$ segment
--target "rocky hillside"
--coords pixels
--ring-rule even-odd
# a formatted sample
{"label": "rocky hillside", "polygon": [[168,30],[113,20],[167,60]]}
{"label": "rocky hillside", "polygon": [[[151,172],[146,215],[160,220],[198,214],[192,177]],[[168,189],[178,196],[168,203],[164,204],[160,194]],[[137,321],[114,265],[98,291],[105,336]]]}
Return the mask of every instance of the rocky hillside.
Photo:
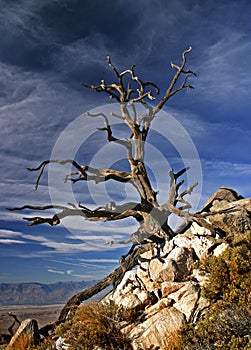
{"label": "rocky hillside", "polygon": [[65,303],[71,296],[79,291],[89,287],[93,285],[97,281],[91,281],[73,282],[60,282],[51,284],[31,283],[24,283],[12,284],[4,283],[0,284],[0,306],[9,305],[39,305],[58,304]]}
{"label": "rocky hillside", "polygon": [[[99,303],[79,307],[75,316],[71,316],[54,331],[53,338],[47,338],[44,344],[35,349],[51,348],[56,349],[81,349],[158,350],[176,350],[251,349],[251,343],[250,275],[251,257],[251,199],[245,199],[231,189],[221,187],[206,203],[199,214],[194,216],[193,222],[183,232],[161,245],[151,244],[148,250],[139,257],[137,266],[126,272],[122,280],[112,293]],[[8,349],[14,349],[11,343]]]}
{"label": "rocky hillside", "polygon": [[[198,223],[194,222],[188,229],[160,247],[156,247],[140,256],[138,268],[127,272],[122,281],[110,298],[116,305],[131,309],[143,310],[144,316],[140,323],[136,323],[125,330],[132,341],[133,350],[148,349],[153,345],[162,349],[168,349],[168,336],[189,323],[196,323],[213,301],[203,295],[203,287],[211,280],[204,263],[207,257],[219,257],[229,248],[235,236],[251,232],[251,200],[242,198],[235,192],[226,188],[221,188],[207,201],[202,210]],[[218,284],[222,283],[221,278],[225,278],[227,283],[227,275],[221,276],[221,266],[216,264],[215,278],[219,279]],[[245,272],[250,274],[251,255],[249,250],[248,260],[249,266]],[[251,328],[251,321],[249,316],[249,329],[246,334],[250,334]],[[220,298],[220,292],[218,296],[216,289],[215,296]]]}

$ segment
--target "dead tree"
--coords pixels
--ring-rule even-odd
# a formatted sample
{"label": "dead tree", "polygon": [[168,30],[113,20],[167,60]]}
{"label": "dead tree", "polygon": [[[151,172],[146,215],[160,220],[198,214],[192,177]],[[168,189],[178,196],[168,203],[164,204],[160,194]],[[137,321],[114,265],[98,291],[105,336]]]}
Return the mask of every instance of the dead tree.
{"label": "dead tree", "polygon": [[0,345],[3,344],[9,343],[11,339],[15,333],[16,329],[14,329],[15,325],[19,326],[18,327],[22,324],[21,323],[17,316],[11,312],[9,312],[8,315],[9,316],[13,318],[13,322],[12,323],[8,328],[8,333],[10,334],[0,334]]}
{"label": "dead tree", "polygon": [[[130,171],[120,171],[113,169],[99,169],[77,163],[74,159],[51,159],[43,161],[37,168],[27,168],[33,172],[39,172],[35,187],[38,188],[40,180],[47,165],[53,163],[60,165],[71,164],[74,171],[66,175],[65,181],[93,181],[98,184],[109,180],[124,183],[130,183],[137,191],[139,199],[137,202],[131,202],[119,205],[114,202],[93,210],[81,204],[60,205],[54,204],[43,206],[35,206],[27,205],[17,208],[11,208],[11,210],[22,210],[27,209],[45,211],[53,208],[58,212],[51,217],[35,217],[23,218],[28,221],[30,226],[46,223],[52,226],[58,225],[63,218],[70,216],[80,216],[89,221],[113,221],[133,217],[138,223],[138,228],[136,232],[132,233],[129,239],[120,243],[132,243],[132,248],[129,253],[129,257],[135,247],[144,243],[162,243],[177,234],[170,226],[168,221],[171,214],[175,214],[182,218],[186,224],[192,219],[189,210],[191,206],[183,197],[191,193],[196,183],[181,192],[181,187],[184,181],[179,178],[189,169],[186,168],[176,173],[170,169],[170,189],[165,203],[161,205],[158,202],[158,193],[153,188],[145,164],[145,145],[153,119],[165,105],[171,97],[183,90],[194,88],[187,82],[190,77],[197,76],[194,72],[186,68],[187,55],[191,52],[192,48],[190,47],[182,53],[182,60],[180,65],[171,63],[171,67],[176,71],[164,94],[161,95],[160,89],[154,82],[141,80],[136,74],[134,65],[129,69],[119,72],[113,64],[109,55],[107,57],[107,63],[115,75],[116,83],[107,84],[103,79],[98,85],[81,84],[85,87],[99,93],[104,93],[119,104],[120,114],[112,114],[108,116],[102,113],[96,114],[88,113],[88,117],[103,118],[105,126],[98,130],[106,132],[107,140],[125,149]],[[115,138],[109,118],[118,118],[129,127],[130,134],[124,139]],[[144,113],[139,116],[136,107],[136,103],[143,105]],[[121,259],[122,263],[126,261],[126,256]],[[117,278],[121,279],[120,273]]]}

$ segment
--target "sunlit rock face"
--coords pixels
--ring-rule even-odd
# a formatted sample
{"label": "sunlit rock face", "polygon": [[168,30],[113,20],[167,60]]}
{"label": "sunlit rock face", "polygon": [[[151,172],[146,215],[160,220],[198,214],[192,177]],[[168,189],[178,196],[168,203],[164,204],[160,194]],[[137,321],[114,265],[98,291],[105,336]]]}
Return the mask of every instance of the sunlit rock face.
{"label": "sunlit rock face", "polygon": [[6,348],[6,350],[17,350],[31,347],[31,346],[39,344],[40,338],[39,334],[37,321],[33,319],[25,319],[21,324],[12,338],[10,342]]}
{"label": "sunlit rock face", "polygon": [[171,333],[182,327],[185,323],[197,321],[205,309],[209,307],[209,301],[201,296],[201,288],[208,278],[198,269],[194,269],[194,264],[209,255],[219,256],[229,245],[229,240],[235,232],[244,232],[251,229],[251,200],[243,198],[233,190],[222,187],[207,200],[200,213],[205,223],[209,223],[215,229],[210,229],[205,225],[195,222],[183,233],[178,235],[161,247],[155,247],[141,255],[138,266],[133,270],[126,273],[123,279],[109,299],[117,304],[125,307],[139,310],[140,321],[121,329],[132,339],[132,345],[135,350],[143,349],[147,350],[151,347],[166,349],[166,341]]}

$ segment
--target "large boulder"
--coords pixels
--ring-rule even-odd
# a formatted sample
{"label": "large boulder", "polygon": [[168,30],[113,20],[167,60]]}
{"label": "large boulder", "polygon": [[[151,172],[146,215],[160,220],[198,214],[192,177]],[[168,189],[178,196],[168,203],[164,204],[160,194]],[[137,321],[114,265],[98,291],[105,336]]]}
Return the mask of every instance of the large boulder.
{"label": "large boulder", "polygon": [[168,299],[170,299],[174,301],[173,307],[174,307],[178,310],[183,314],[185,315],[187,321],[189,322],[194,311],[199,298],[200,291],[200,287],[198,284],[191,282],[187,282],[179,290],[172,293],[168,295]]}
{"label": "large boulder", "polygon": [[129,337],[132,339],[132,343],[133,349],[138,350],[148,350],[152,346],[160,347],[162,349],[166,349],[166,340],[171,333],[179,329],[184,325],[186,321],[183,313],[173,307],[164,308],[144,322],[138,325],[129,333]]}
{"label": "large boulder", "polygon": [[221,186],[213,195],[208,198],[208,199],[202,207],[201,212],[209,212],[213,209],[219,208],[226,204],[239,200],[243,199],[243,197],[233,189],[223,186]]}
{"label": "large boulder", "polygon": [[149,264],[149,270],[150,278],[155,282],[178,281],[183,280],[189,273],[191,269],[191,265],[192,261],[191,254],[190,250],[188,248],[174,247],[167,256],[164,261],[162,257],[151,260]]}
{"label": "large boulder", "polygon": [[21,324],[12,338],[10,342],[6,348],[6,350],[16,350],[27,349],[31,346],[34,345],[38,345],[40,341],[40,339],[37,321],[33,319],[25,319]]}
{"label": "large boulder", "polygon": [[210,213],[211,214],[207,216],[209,221],[215,226],[222,230],[226,235],[231,237],[235,235],[237,231],[238,233],[244,233],[248,230],[251,230],[251,199],[242,199],[229,203],[227,203],[219,208],[212,208]]}
{"label": "large boulder", "polygon": [[154,281],[158,283],[161,283],[165,281],[172,281],[176,280],[178,274],[178,270],[177,265],[172,259],[167,259],[163,262],[161,262],[157,257],[150,262],[149,267],[150,278]]}
{"label": "large boulder", "polygon": [[220,187],[206,202],[202,208],[200,214],[204,215],[210,223],[221,230],[222,230],[223,234],[233,236],[236,232],[243,233],[251,229],[251,199],[244,199],[242,196],[232,189],[225,187]]}

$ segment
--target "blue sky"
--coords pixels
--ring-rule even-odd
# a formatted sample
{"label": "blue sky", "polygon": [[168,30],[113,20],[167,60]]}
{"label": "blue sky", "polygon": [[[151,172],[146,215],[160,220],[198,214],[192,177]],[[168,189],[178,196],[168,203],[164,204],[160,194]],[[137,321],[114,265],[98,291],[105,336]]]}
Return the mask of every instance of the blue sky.
{"label": "blue sky", "polygon": [[[117,266],[120,255],[127,250],[129,246],[104,246],[103,242],[112,238],[124,238],[134,231],[135,223],[130,221],[110,224],[106,223],[92,223],[75,219],[65,220],[64,225],[52,227],[45,225],[28,227],[21,217],[30,216],[28,212],[8,212],[5,208],[26,204],[41,205],[50,204],[54,192],[65,205],[69,193],[84,204],[106,203],[107,198],[122,200],[136,197],[130,189],[109,183],[104,187],[89,187],[84,184],[76,184],[74,189],[61,181],[63,169],[55,168],[56,184],[52,184],[49,194],[46,172],[38,190],[34,193],[35,174],[27,172],[26,167],[36,167],[42,160],[50,158],[62,136],[70,135],[71,126],[75,128],[73,139],[64,143],[65,154],[81,140],[81,135],[86,136],[90,130],[102,125],[81,116],[87,111],[109,103],[106,97],[83,88],[81,82],[98,84],[102,78],[112,82],[114,77],[106,65],[106,54],[110,53],[114,63],[121,71],[136,63],[136,72],[146,80],[153,80],[164,92],[173,73],[169,61],[179,63],[181,53],[191,45],[193,49],[188,58],[188,66],[199,76],[191,81],[195,90],[183,92],[173,98],[165,108],[165,112],[177,121],[178,129],[186,132],[197,150],[202,173],[192,174],[200,180],[199,193],[195,194],[201,203],[219,187],[223,185],[233,188],[245,197],[251,197],[250,180],[251,173],[250,154],[251,120],[251,67],[250,63],[251,49],[251,2],[242,0],[235,1],[157,0],[118,1],[46,0],[41,1],[27,0],[13,1],[1,0],[0,27],[1,38],[0,45],[0,110],[1,174],[0,193],[1,197],[0,218],[0,282],[51,282],[102,278]],[[159,172],[158,156],[165,156],[167,165],[174,168],[178,165],[176,145],[168,145],[153,132],[151,138],[153,147],[149,147],[149,167],[161,185],[168,190],[168,175]],[[95,134],[88,138],[75,155],[79,161],[86,162],[96,155],[95,161],[108,161],[109,165],[124,159],[115,148],[106,149],[104,135]],[[177,136],[183,153],[187,145],[183,138]],[[160,121],[157,127],[165,130],[166,125]]]}

